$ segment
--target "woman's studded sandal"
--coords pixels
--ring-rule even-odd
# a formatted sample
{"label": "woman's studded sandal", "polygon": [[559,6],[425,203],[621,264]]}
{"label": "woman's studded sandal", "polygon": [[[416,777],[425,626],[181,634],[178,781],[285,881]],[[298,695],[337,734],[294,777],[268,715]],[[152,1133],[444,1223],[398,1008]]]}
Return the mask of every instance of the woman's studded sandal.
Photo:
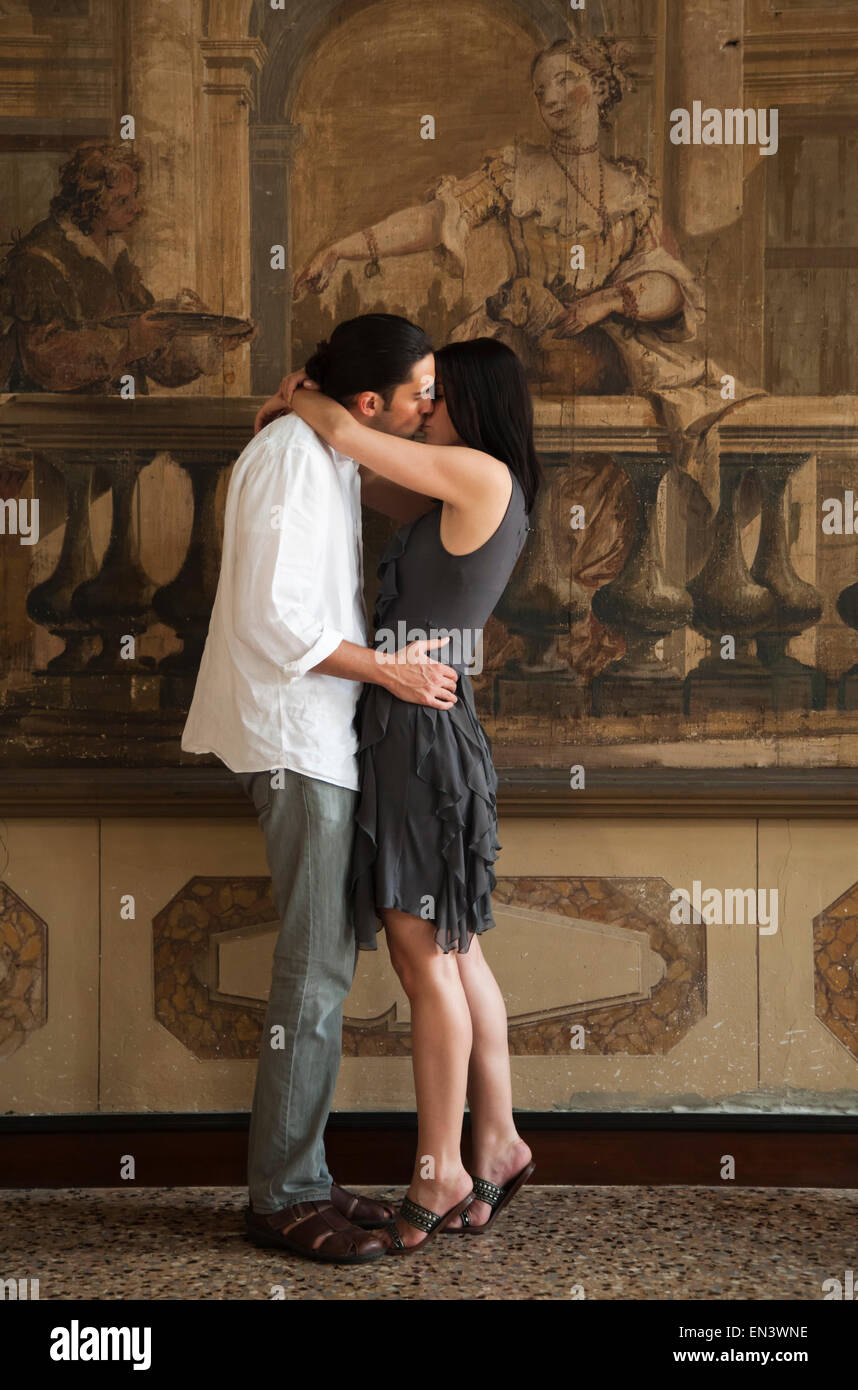
{"label": "woman's studded sandal", "polygon": [[447,1227],[445,1234],[459,1235],[464,1233],[473,1234],[483,1234],[489,1229],[496,1218],[534,1171],[535,1163],[531,1161],[503,1187],[499,1186],[479,1177],[473,1179],[473,1198],[491,1206],[491,1214],[485,1222],[478,1225],[470,1225],[467,1209],[461,1214],[461,1227]]}
{"label": "woman's studded sandal", "polygon": [[473,1191],[443,1215],[439,1215],[414,1202],[406,1196],[403,1200],[397,1215],[426,1233],[421,1241],[409,1246],[405,1244],[395,1226],[388,1229],[386,1233],[391,1242],[389,1253],[397,1255],[411,1254],[424,1247],[431,1237],[449,1221],[459,1214],[465,1219],[466,1209],[474,1199]]}

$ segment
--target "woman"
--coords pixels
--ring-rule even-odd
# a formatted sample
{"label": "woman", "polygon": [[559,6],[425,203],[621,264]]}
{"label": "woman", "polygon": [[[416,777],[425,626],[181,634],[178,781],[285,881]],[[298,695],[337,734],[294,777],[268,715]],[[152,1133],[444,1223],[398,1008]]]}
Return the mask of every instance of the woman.
{"label": "woman", "polygon": [[[664,422],[678,462],[702,489],[712,515],[719,505],[718,443],[707,430],[740,401],[759,393],[736,380],[723,396],[725,374],[699,333],[704,311],[703,295],[662,223],[658,186],[635,160],[603,154],[599,141],[629,82],[622,47],[609,41],[572,38],[558,41],[536,55],[531,68],[532,92],[549,139],[544,145],[519,141],[487,153],[480,167],[465,176],[440,177],[422,204],[401,210],[318,251],[296,278],[294,298],[324,290],[339,263],[365,261],[367,274],[383,270],[385,259],[430,250],[459,282],[454,290],[473,310],[448,336],[455,341],[486,335],[501,338],[520,355],[544,394],[648,395]],[[635,522],[625,495],[629,487],[619,464],[605,455],[580,452],[565,475],[556,469],[536,519],[542,543],[532,548],[507,597],[532,642],[545,618],[535,594],[551,597],[558,610],[568,609],[570,584],[584,586],[584,611],[558,639],[545,629],[545,666],[591,677],[624,651],[622,641],[587,612],[587,595],[616,576],[625,559]],[[555,493],[566,485],[589,522],[570,557],[569,509]],[[518,635],[505,651],[495,648],[496,662],[524,655],[525,641]],[[384,278],[371,279],[374,296]]]}
{"label": "woman", "polygon": [[[483,1231],[533,1170],[530,1150],[513,1123],[506,1015],[503,998],[476,938],[494,925],[490,901],[497,849],[496,776],[487,739],[476,714],[466,663],[527,539],[528,519],[542,477],[532,436],[532,408],[523,367],[511,349],[490,338],[448,346],[436,354],[435,405],[425,421],[425,444],[409,441],[363,426],[342,406],[315,390],[304,372],[286,379],[272,405],[287,404],[330,445],[382,477],[427,497],[427,510],[396,532],[379,565],[381,587],[375,613],[375,645],[396,646],[395,634],[415,628],[449,632],[450,655],[443,646],[432,653],[458,671],[457,701],[446,709],[401,702],[380,686],[365,685],[359,705],[361,787],[352,868],[356,931],[361,949],[377,949],[378,917],[384,924],[392,963],[411,1002],[412,1056],[418,1115],[418,1144],[412,1180],[391,1236],[393,1250],[403,1254],[423,1244],[434,1230]],[[466,1093],[471,1113],[475,1178],[461,1164],[460,1141]],[[315,358],[306,373],[320,376]]]}
{"label": "woman", "polygon": [[398,212],[319,251],[297,276],[293,295],[300,300],[308,290],[322,293],[340,261],[368,261],[367,271],[379,270],[384,258],[431,250],[461,282],[461,294],[475,309],[451,334],[454,341],[488,333],[527,353],[545,389],[613,395],[630,389],[658,400],[672,433],[698,432],[710,415],[723,413],[732,404],[721,397],[721,374],[695,337],[703,296],[662,225],[657,186],[634,159],[602,154],[599,138],[628,83],[622,46],[607,41],[572,38],[558,41],[535,56],[531,70],[532,91],[550,140],[544,146],[520,141],[486,154],[480,168],[464,177],[442,176],[422,204]]}

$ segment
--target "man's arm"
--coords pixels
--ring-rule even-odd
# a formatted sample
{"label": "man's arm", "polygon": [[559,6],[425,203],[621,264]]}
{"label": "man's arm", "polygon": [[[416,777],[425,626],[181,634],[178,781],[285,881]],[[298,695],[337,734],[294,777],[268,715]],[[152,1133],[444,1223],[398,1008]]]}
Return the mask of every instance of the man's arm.
{"label": "man's arm", "polygon": [[252,440],[245,450],[255,456],[248,463],[234,517],[232,600],[236,632],[246,645],[280,668],[288,680],[298,679],[336,649],[344,635],[329,622],[319,598],[320,577],[318,568],[319,528],[325,525],[329,480],[315,468],[313,460],[301,448],[289,448],[289,467],[284,471],[282,451],[263,436]]}
{"label": "man's arm", "polygon": [[444,638],[418,641],[397,653],[385,653],[350,642],[328,620],[319,601],[319,527],[325,525],[327,509],[333,504],[331,477],[305,449],[291,447],[288,474],[284,480],[281,452],[269,438],[255,436],[247,448],[259,456],[259,466],[249,468],[237,506],[232,588],[236,632],[246,644],[277,665],[288,680],[297,680],[311,670],[356,681],[382,684],[401,700],[447,709],[457,700],[452,693],[458,677],[454,669],[429,658],[426,653],[446,643]]}
{"label": "man's arm", "polygon": [[[103,326],[64,327],[60,321],[19,324],[19,339],[24,370],[47,391],[70,391],[102,381],[110,381],[138,362],[143,362],[147,353],[153,353],[169,344],[171,333],[141,317],[124,328],[114,329]],[[150,374],[148,363],[145,370]]]}
{"label": "man's arm", "polygon": [[417,641],[395,653],[384,653],[343,640],[338,648],[312,669],[321,673],[358,681],[383,685],[395,696],[403,701],[446,709],[458,702],[454,691],[458,677],[455,669],[426,656],[428,649],[445,644],[446,638]]}

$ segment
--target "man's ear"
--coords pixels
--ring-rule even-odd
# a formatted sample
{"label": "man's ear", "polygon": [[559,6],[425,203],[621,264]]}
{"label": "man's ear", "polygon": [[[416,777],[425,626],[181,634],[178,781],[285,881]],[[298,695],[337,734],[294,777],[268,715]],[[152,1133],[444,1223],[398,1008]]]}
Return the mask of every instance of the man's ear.
{"label": "man's ear", "polygon": [[354,403],[359,415],[374,418],[380,411],[382,402],[380,397],[377,393],[370,391],[365,391],[356,396]]}

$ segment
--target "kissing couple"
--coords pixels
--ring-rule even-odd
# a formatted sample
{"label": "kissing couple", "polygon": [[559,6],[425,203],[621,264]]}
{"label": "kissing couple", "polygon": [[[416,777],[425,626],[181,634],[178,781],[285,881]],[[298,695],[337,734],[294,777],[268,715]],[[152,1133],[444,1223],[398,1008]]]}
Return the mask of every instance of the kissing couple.
{"label": "kissing couple", "polygon": [[[523,366],[512,349],[489,337],[450,344],[436,352],[422,329],[399,316],[373,313],[342,322],[257,414],[255,434],[233,467],[227,495],[219,584],[181,748],[218,755],[254,803],[265,842],[279,929],[251,1112],[246,1220],[247,1239],[317,1260],[353,1263],[416,1252],[436,1233],[485,1234],[535,1168],[513,1120],[506,1006],[478,939],[491,926],[497,850],[497,778],[463,658],[499,601],[525,542],[541,476],[533,439],[533,411]],[[412,1062],[418,1119],[417,1153],[408,1192],[398,1209],[347,1191],[332,1181],[323,1140],[341,1058],[343,1001],[352,987],[359,950],[375,950],[382,923],[392,963],[410,1002]],[[402,523],[381,559],[373,645],[368,644],[363,596],[362,504]],[[473,1175],[462,1165],[461,1138],[466,1098],[471,1115]],[[428,634],[392,650],[390,632]]]}

